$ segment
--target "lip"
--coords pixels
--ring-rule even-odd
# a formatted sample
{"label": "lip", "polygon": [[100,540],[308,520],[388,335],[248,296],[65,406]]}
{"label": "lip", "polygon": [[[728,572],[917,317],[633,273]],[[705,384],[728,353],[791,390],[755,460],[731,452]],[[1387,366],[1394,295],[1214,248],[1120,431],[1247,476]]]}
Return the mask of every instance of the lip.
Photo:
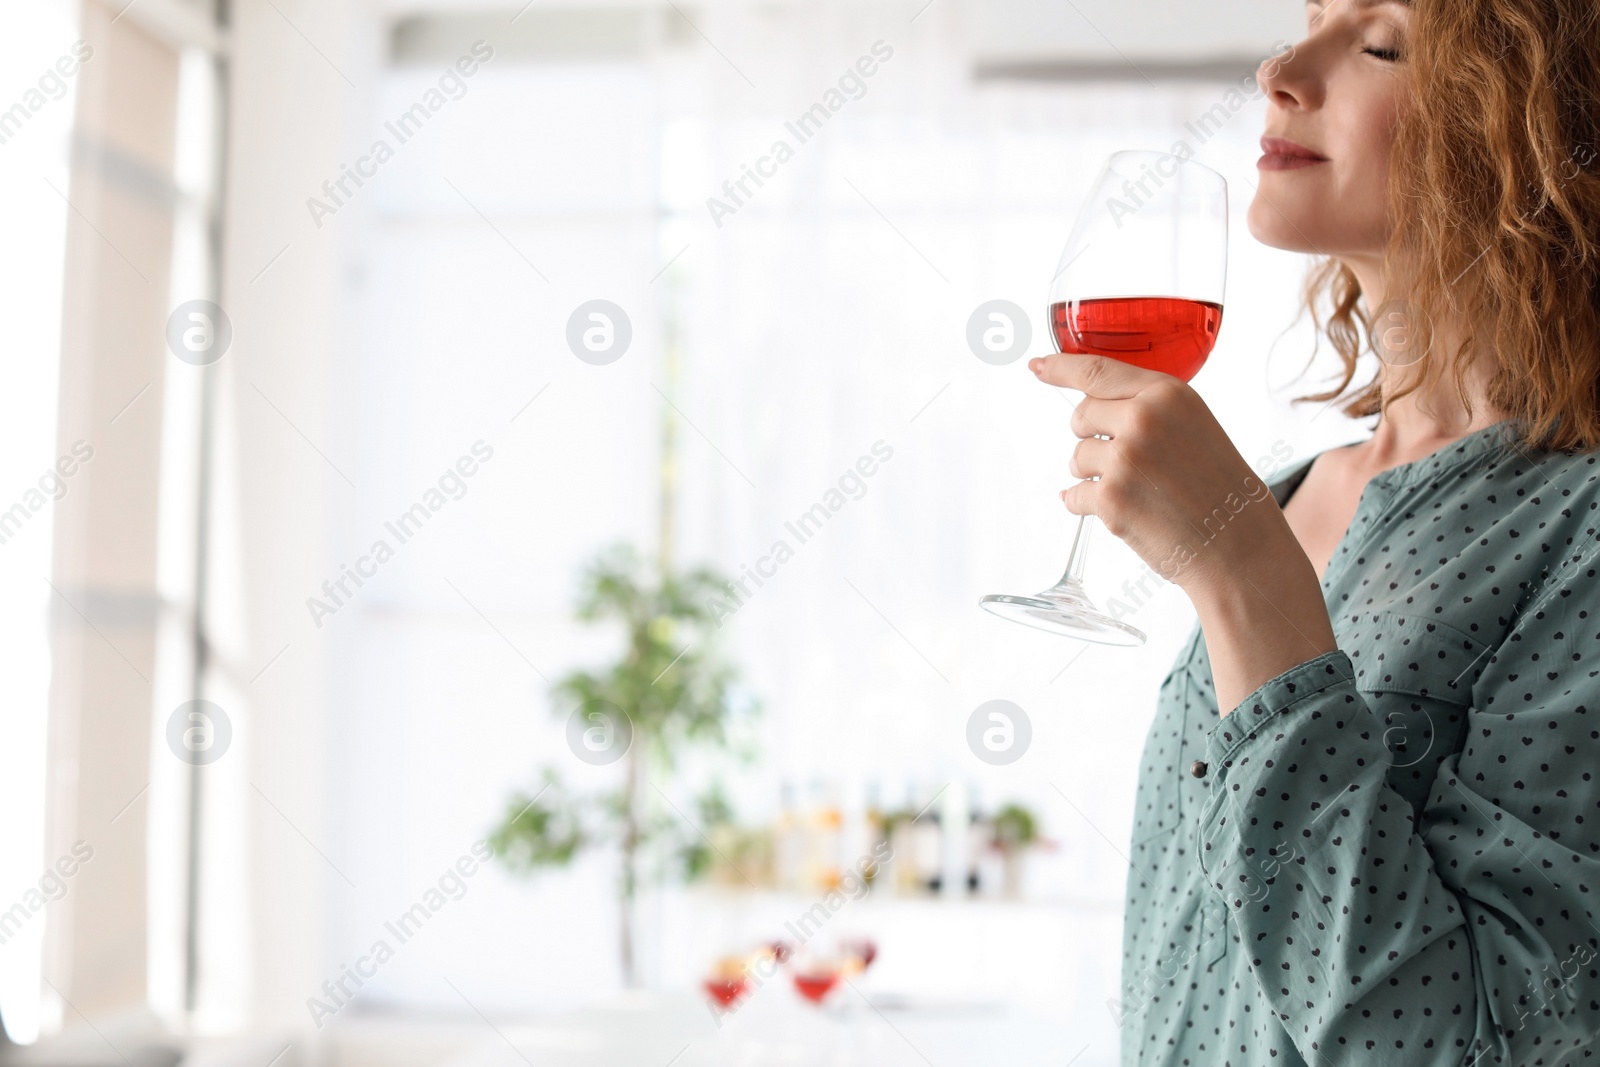
{"label": "lip", "polygon": [[1270,136],[1263,136],[1260,142],[1263,154],[1257,165],[1260,170],[1284,170],[1297,169],[1328,161],[1327,157],[1295,142],[1282,138]]}

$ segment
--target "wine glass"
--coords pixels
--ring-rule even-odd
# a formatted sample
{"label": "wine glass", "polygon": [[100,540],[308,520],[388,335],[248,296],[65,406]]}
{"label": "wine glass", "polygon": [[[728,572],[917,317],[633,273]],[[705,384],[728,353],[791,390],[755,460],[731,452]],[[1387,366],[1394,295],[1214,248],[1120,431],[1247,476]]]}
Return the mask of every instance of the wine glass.
{"label": "wine glass", "polygon": [[794,987],[797,993],[812,1004],[820,1006],[845,977],[846,960],[832,937],[825,937],[801,946],[791,958],[790,965]]}
{"label": "wine glass", "polygon": [[[1216,341],[1221,322],[1227,259],[1227,185],[1220,173],[1186,158],[1154,151],[1118,151],[1106,160],[1080,213],[1049,288],[1049,330],[1059,353],[1103,355],[1189,381],[1203,366]],[[1013,621],[1089,642],[1123,646],[1143,645],[1146,636],[1138,629],[1097,609],[1084,588],[1083,578],[1091,516],[1079,516],[1064,576],[1053,586],[1033,596],[994,594],[980,598],[981,607]]]}
{"label": "wine glass", "polygon": [[878,954],[878,946],[870,937],[854,936],[841,941],[841,947],[845,955],[848,975],[863,974],[875,960]]}
{"label": "wine glass", "polygon": [[715,963],[710,974],[702,983],[703,990],[724,1009],[728,1009],[738,1000],[745,996],[750,990],[746,961],[737,957],[721,957]]}

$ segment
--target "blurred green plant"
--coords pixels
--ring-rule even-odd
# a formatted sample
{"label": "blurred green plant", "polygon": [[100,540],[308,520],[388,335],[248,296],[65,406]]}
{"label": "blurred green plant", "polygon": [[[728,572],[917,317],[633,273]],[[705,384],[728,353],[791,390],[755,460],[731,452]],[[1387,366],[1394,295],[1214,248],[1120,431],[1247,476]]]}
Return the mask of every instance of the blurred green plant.
{"label": "blurred green plant", "polygon": [[993,818],[993,845],[1003,853],[1018,853],[1031,846],[1039,840],[1035,818],[1029,810],[1017,804],[1010,804],[1001,808]]}
{"label": "blurred green plant", "polygon": [[1025,858],[1031,849],[1048,845],[1039,835],[1036,817],[1027,809],[1014,803],[1003,806],[994,816],[991,824],[992,844],[1001,855],[1003,863],[1001,889],[1003,896],[1014,899],[1022,895]]}
{"label": "blurred green plant", "polygon": [[711,871],[715,856],[714,841],[721,830],[734,824],[734,812],[719,781],[713,785],[695,802],[699,825],[706,830],[706,837],[697,837],[684,843],[678,852],[685,877],[692,881],[706,877]]}
{"label": "blurred green plant", "polygon": [[[714,825],[732,822],[732,808],[717,784],[697,803],[698,825],[689,825],[657,783],[691,749],[704,749],[748,760],[754,752],[730,727],[759,713],[756,701],[736,701],[737,672],[717,655],[715,604],[726,600],[731,583],[708,567],[677,573],[643,563],[631,545],[609,546],[584,569],[574,617],[585,623],[620,625],[626,640],[619,654],[604,666],[571,671],[550,685],[552,712],[564,720],[578,709],[611,705],[624,711],[631,725],[631,738],[622,757],[622,782],[597,796],[583,796],[568,788],[554,769],[543,768],[541,789],[512,795],[489,842],[511,869],[525,873],[568,864],[583,850],[610,846],[620,850],[619,896],[623,974],[629,985],[636,985],[634,903],[640,882],[640,852],[656,844],[672,844],[680,877],[701,878],[711,867],[708,836]],[[651,801],[652,792],[667,804],[666,812]]]}

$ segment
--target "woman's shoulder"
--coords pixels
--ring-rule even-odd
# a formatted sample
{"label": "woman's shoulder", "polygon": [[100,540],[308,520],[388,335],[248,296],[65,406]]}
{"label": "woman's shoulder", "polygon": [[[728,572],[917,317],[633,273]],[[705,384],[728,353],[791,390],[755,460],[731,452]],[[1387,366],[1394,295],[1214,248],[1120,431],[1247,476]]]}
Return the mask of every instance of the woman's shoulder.
{"label": "woman's shoulder", "polygon": [[1552,451],[1535,449],[1512,442],[1501,462],[1502,467],[1508,465],[1513,475],[1520,475],[1524,470],[1541,479],[1548,479],[1550,485],[1573,490],[1586,486],[1600,488],[1600,446],[1586,450]]}
{"label": "woman's shoulder", "polygon": [[1488,518],[1515,520],[1518,524],[1565,539],[1593,540],[1597,530],[1591,514],[1600,509],[1600,449],[1557,451],[1532,448],[1507,432],[1493,451],[1439,472],[1431,480],[1460,500],[1459,509]]}

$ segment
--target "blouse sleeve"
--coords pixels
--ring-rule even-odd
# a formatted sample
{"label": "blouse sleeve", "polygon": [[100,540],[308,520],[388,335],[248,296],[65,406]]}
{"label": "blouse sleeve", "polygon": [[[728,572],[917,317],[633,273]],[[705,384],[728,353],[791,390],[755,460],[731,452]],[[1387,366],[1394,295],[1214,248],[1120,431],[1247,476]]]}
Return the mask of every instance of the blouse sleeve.
{"label": "blouse sleeve", "polygon": [[[1525,679],[1507,708],[1467,710],[1464,747],[1441,762],[1420,812],[1389,784],[1384,722],[1356,686],[1351,659],[1337,650],[1310,660],[1269,681],[1217,724],[1206,741],[1212,792],[1202,815],[1197,862],[1227,910],[1259,990],[1307,1062],[1315,1064],[1515,1065],[1564,1063],[1600,1034],[1600,849],[1584,818],[1599,819],[1600,687],[1592,670],[1554,684]],[[1426,710],[1430,698],[1407,696]]]}

